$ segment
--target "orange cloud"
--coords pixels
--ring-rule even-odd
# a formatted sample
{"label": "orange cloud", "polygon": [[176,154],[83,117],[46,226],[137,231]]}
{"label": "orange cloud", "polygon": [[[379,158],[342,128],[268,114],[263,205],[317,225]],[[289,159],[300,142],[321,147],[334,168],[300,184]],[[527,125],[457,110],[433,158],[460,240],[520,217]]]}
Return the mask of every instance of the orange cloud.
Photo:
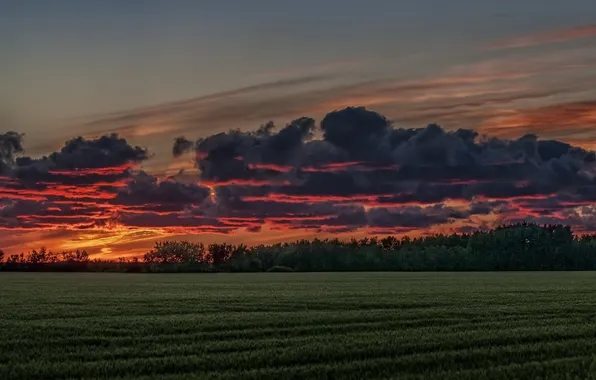
{"label": "orange cloud", "polygon": [[573,141],[582,146],[593,145],[596,137],[596,101],[585,101],[571,102],[539,107],[499,111],[493,117],[488,117],[481,127],[481,131],[491,135],[503,137],[511,137],[531,133],[556,137],[568,142]]}

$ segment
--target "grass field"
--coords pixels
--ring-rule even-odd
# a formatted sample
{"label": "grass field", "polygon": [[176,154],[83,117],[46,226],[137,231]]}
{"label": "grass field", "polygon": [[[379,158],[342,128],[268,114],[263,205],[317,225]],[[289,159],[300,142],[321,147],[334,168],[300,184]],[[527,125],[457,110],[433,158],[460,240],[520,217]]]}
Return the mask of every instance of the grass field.
{"label": "grass field", "polygon": [[192,379],[196,378],[229,379],[344,378],[359,379],[596,379],[596,273],[425,273],[197,274],[175,275],[2,273],[0,277],[0,379],[116,378]]}

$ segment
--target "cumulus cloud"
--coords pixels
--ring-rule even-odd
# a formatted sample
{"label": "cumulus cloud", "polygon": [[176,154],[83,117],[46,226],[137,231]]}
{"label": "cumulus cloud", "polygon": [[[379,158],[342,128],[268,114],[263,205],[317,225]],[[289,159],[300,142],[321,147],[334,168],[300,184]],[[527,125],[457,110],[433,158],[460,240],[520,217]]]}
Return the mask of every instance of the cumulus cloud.
{"label": "cumulus cloud", "polygon": [[60,150],[45,157],[35,158],[24,156],[14,157],[16,153],[22,153],[21,135],[10,133],[3,135],[3,160],[5,175],[0,178],[0,194],[4,200],[10,200],[10,205],[3,208],[0,218],[0,227],[7,228],[36,229],[66,228],[73,229],[88,228],[102,224],[113,217],[117,210],[110,202],[129,186],[129,182],[136,175],[130,170],[136,165],[150,157],[145,149],[131,145],[125,140],[114,134],[88,140],[80,137],[67,141]]}
{"label": "cumulus cloud", "polygon": [[581,230],[591,229],[593,218],[586,208],[596,201],[596,158],[594,153],[561,141],[540,139],[534,135],[524,135],[514,139],[483,136],[470,129],[447,131],[435,124],[413,129],[400,128],[381,114],[359,107],[350,107],[327,114],[319,123],[308,117],[298,118],[279,128],[270,122],[252,131],[233,130],[192,140],[182,136],[174,140],[172,152],[175,157],[192,152],[199,173],[195,181],[158,178],[139,169],[138,165],[150,157],[147,150],[130,144],[118,135],[108,135],[92,139],[76,138],[65,143],[60,150],[42,158],[23,157],[22,136],[14,133],[0,135],[3,173],[0,177],[0,230],[47,230],[51,229],[104,230],[114,229],[164,231],[170,234],[256,232],[265,227],[271,230],[304,230],[312,232],[349,233],[361,230],[392,233],[448,227],[458,231],[494,223],[524,219],[539,221],[564,221],[566,217]]}
{"label": "cumulus cloud", "polygon": [[120,167],[127,164],[135,164],[148,159],[148,151],[138,146],[134,147],[129,145],[127,141],[116,134],[111,134],[90,140],[80,137],[67,141],[59,152],[54,152],[48,156],[37,159],[33,159],[29,157],[23,157],[17,160],[17,167],[37,166],[49,170],[65,170],[96,169]]}
{"label": "cumulus cloud", "polygon": [[[410,129],[397,128],[384,116],[361,107],[350,107],[329,113],[317,127],[313,119],[303,118],[293,121],[277,131],[271,123],[249,132],[232,131],[201,138],[194,144],[183,138],[186,151],[194,146],[201,183],[217,188],[218,211],[223,214],[249,208],[252,216],[265,220],[273,208],[303,216],[300,211],[312,212],[314,217],[320,218],[327,215],[313,205],[337,207],[356,205],[366,208],[366,217],[355,225],[379,227],[418,225],[430,226],[469,219],[471,215],[489,215],[490,211],[482,201],[534,197],[547,197],[553,194],[573,194],[577,197],[585,197],[586,189],[595,189],[596,162],[594,153],[560,141],[539,139],[536,135],[524,135],[516,139],[481,136],[475,131],[466,129],[447,131],[433,123],[424,128]],[[472,205],[467,209],[438,213],[436,209],[425,207],[413,209],[408,207],[419,207],[448,201],[466,201]],[[339,215],[340,209],[330,213]]]}
{"label": "cumulus cloud", "polygon": [[[205,181],[220,181],[256,179],[274,185],[282,179],[289,183],[287,191],[297,193],[307,193],[317,187],[329,187],[322,193],[355,193],[369,189],[401,190],[402,185],[416,183],[420,185],[463,184],[476,187],[480,196],[485,182],[512,186],[516,188],[527,188],[534,184],[557,189],[572,186],[592,183],[591,173],[594,167],[594,153],[559,141],[540,140],[534,135],[525,135],[513,140],[483,137],[473,130],[463,129],[447,132],[435,123],[419,129],[393,128],[388,120],[377,113],[361,108],[347,108],[327,115],[321,122],[320,131],[315,131],[312,119],[308,119],[308,127],[298,127],[298,121],[294,121],[275,134],[271,128],[262,128],[254,132],[231,131],[200,139],[196,142],[197,165],[201,170],[201,179]],[[321,131],[322,139],[312,139],[312,134]]]}

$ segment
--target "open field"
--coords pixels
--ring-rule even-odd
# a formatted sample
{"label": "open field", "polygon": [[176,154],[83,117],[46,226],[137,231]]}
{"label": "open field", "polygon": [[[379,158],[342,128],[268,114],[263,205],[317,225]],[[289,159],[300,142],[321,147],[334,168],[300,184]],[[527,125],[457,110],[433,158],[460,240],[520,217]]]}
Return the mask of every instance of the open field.
{"label": "open field", "polygon": [[116,378],[163,379],[283,379],[287,378],[416,379],[587,379],[596,378],[596,273],[579,272],[519,273],[302,273],[149,275],[82,273],[74,274],[0,273],[0,379]]}

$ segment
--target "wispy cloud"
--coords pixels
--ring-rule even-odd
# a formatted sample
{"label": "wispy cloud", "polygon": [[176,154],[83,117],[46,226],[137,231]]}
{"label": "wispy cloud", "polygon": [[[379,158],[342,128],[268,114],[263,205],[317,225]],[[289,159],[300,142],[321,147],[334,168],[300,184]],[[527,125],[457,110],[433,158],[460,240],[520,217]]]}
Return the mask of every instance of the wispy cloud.
{"label": "wispy cloud", "polygon": [[[187,131],[198,131],[203,130],[207,133],[232,127],[250,127],[271,119],[286,118],[326,111],[355,104],[370,106],[392,103],[396,104],[427,103],[430,97],[457,97],[458,93],[474,90],[478,93],[496,91],[504,82],[517,83],[541,75],[549,75],[567,70],[582,70],[589,61],[584,51],[579,54],[541,56],[531,59],[495,59],[462,65],[430,77],[403,81],[383,79],[347,84],[330,83],[328,76],[314,76],[270,82],[186,100],[99,116],[87,121],[81,128],[89,133],[118,132],[129,138],[156,135],[170,135]],[[326,85],[315,88],[305,88],[301,85]]]}
{"label": "wispy cloud", "polygon": [[593,145],[596,138],[596,100],[569,102],[538,107],[499,111],[497,115],[486,120],[481,130],[491,135],[509,137],[520,134],[529,133],[552,136],[585,144]]}
{"label": "wispy cloud", "polygon": [[327,80],[333,79],[333,75],[310,75],[300,77],[281,79],[273,81],[260,83],[231,90],[219,92],[194,98],[147,107],[139,109],[113,113],[97,117],[96,120],[87,121],[84,125],[87,127],[91,127],[108,123],[114,123],[131,122],[141,118],[159,117],[166,110],[173,112],[186,109],[187,107],[196,106],[206,103],[225,100],[231,98],[269,91],[280,90],[290,88],[294,90],[299,89],[300,86],[323,82]]}
{"label": "wispy cloud", "polygon": [[588,25],[586,26],[582,26],[539,33],[523,36],[514,37],[492,43],[484,48],[488,50],[495,50],[519,48],[554,43],[563,42],[578,39],[596,36],[596,25]]}
{"label": "wispy cloud", "polygon": [[170,161],[170,148],[163,143],[183,134],[206,135],[238,128],[242,130],[253,128],[268,121],[282,122],[306,115],[318,118],[330,110],[339,109],[356,104],[373,108],[385,114],[401,126],[418,127],[434,121],[448,128],[476,128],[498,115],[494,111],[567,102],[564,98],[582,91],[590,92],[583,99],[594,99],[590,66],[596,63],[596,53],[591,49],[577,49],[563,53],[551,52],[527,58],[493,58],[459,65],[425,77],[406,79],[386,78],[350,83],[334,74],[314,75],[272,81],[184,100],[96,116],[74,121],[54,134],[58,140],[51,143],[45,141],[43,146],[29,146],[28,154],[46,154],[59,147],[74,128],[86,137],[91,137],[114,132],[136,143],[147,147],[155,154],[155,158],[143,164],[144,169],[153,173],[175,174]]}

